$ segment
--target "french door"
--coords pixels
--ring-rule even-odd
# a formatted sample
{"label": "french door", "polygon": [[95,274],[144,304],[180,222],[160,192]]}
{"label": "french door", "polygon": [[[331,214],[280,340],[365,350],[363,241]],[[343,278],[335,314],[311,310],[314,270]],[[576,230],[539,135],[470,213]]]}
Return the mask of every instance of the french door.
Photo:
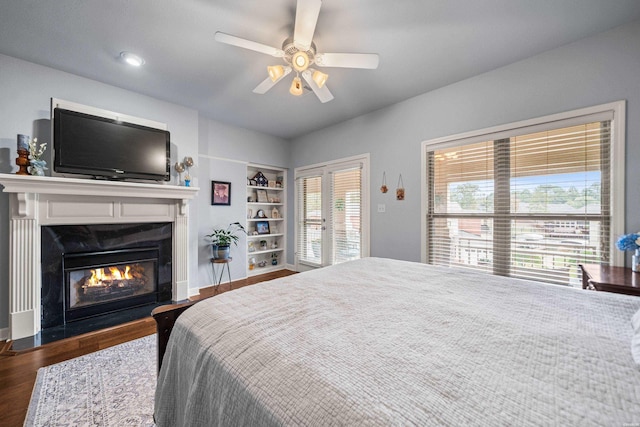
{"label": "french door", "polygon": [[369,209],[368,194],[369,155],[319,165],[315,165],[296,169],[296,192],[295,197],[296,215],[296,270],[301,271],[369,256]]}

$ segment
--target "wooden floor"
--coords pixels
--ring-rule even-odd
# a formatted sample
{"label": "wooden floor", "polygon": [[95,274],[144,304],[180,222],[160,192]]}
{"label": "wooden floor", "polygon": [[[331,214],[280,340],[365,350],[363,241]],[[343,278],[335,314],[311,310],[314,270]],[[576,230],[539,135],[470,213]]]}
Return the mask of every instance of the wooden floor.
{"label": "wooden floor", "polygon": [[[0,426],[22,426],[25,418],[38,368],[60,362],[155,333],[155,321],[150,317],[144,319],[132,322],[119,326],[78,336],[51,343],[32,349],[19,352],[11,351],[10,344],[0,340],[0,406]],[[221,285],[217,292],[213,287],[200,289],[200,296],[192,299],[203,299],[233,289],[288,275],[295,273],[288,270],[283,270]]]}

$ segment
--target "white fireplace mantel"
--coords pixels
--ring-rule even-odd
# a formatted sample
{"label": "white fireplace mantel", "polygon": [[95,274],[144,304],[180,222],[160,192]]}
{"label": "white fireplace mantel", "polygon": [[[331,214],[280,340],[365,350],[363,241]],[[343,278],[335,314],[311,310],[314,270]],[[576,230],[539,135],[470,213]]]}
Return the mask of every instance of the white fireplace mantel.
{"label": "white fireplace mantel", "polygon": [[43,177],[0,174],[0,184],[4,187],[3,191],[10,194],[10,275],[9,280],[10,340],[35,335],[40,331],[41,277],[40,255],[41,251],[41,226],[54,225],[134,223],[145,222],[173,222],[173,281],[172,300],[186,299],[188,295],[188,203],[196,194],[199,189],[194,187],[183,187],[167,184],[156,184],[53,177]]}

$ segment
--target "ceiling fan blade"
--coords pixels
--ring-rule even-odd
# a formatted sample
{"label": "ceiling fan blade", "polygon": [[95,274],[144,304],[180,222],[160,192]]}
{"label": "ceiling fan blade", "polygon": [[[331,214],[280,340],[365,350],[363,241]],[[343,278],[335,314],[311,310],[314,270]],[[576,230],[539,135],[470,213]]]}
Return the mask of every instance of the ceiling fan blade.
{"label": "ceiling fan blade", "polygon": [[313,69],[308,69],[302,72],[303,77],[321,102],[321,103],[325,103],[330,101],[334,98],[332,94],[327,87],[325,83],[320,89],[312,77]]}
{"label": "ceiling fan blade", "polygon": [[317,22],[321,5],[321,0],[297,0],[294,34],[294,46],[303,51],[309,50],[311,45]]}
{"label": "ceiling fan blade", "polygon": [[281,80],[286,76],[292,72],[292,68],[288,66],[284,68],[284,74],[275,81],[273,81],[269,76],[255,88],[252,92],[259,94],[264,94],[274,86]]}
{"label": "ceiling fan blade", "polygon": [[329,67],[359,68],[366,69],[376,69],[379,64],[379,58],[378,54],[345,53],[322,53],[315,56],[315,62],[318,66]]}
{"label": "ceiling fan blade", "polygon": [[215,34],[215,40],[219,42],[243,48],[251,50],[270,55],[276,57],[284,57],[284,52],[280,49],[279,49],[263,44],[238,37],[217,31]]}

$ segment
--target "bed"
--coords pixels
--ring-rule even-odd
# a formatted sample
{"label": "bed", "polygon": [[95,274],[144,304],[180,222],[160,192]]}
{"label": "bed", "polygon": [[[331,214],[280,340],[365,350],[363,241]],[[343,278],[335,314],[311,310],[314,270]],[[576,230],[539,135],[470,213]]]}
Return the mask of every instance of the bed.
{"label": "bed", "polygon": [[158,426],[275,425],[638,425],[640,421],[640,367],[632,358],[633,316],[640,336],[640,298],[485,275],[475,272],[380,258],[367,258],[238,289],[197,303],[182,313],[173,326],[159,374],[155,402],[155,418]]}

